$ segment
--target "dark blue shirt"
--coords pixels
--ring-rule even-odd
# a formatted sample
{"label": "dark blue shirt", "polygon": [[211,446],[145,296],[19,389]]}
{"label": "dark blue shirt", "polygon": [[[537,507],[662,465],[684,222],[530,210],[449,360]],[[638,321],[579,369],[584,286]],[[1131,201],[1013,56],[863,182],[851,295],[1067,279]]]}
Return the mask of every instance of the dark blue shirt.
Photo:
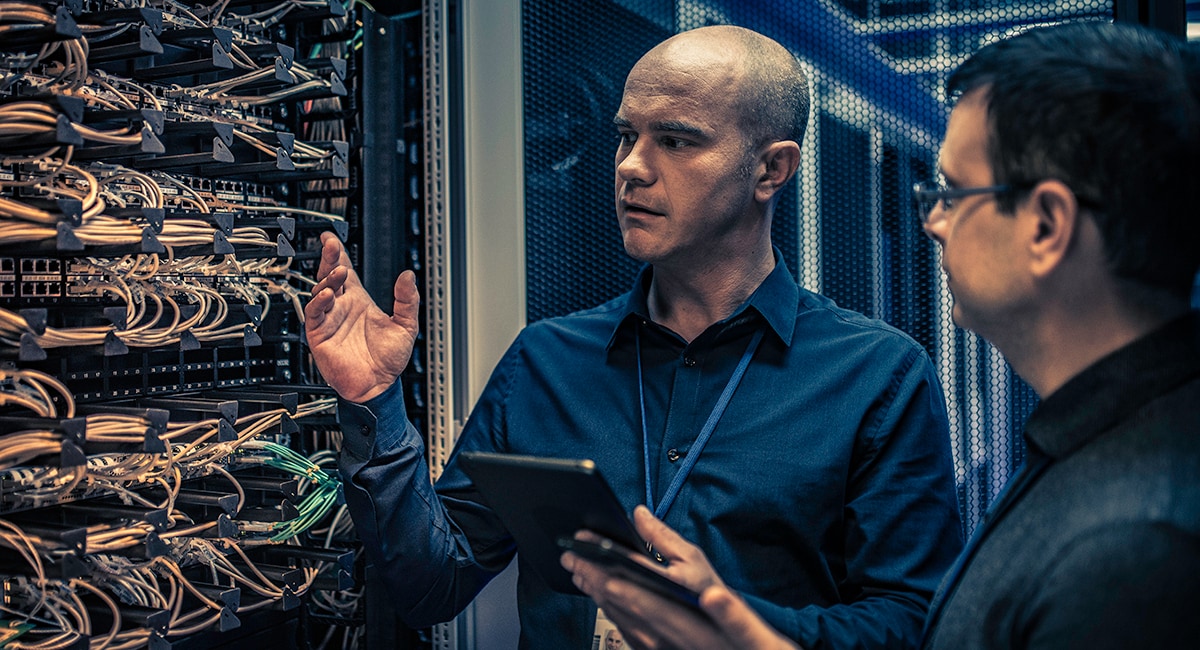
{"label": "dark blue shirt", "polygon": [[[598,307],[526,326],[496,367],[435,488],[431,487],[420,434],[407,422],[398,385],[363,405],[341,404],[345,440],[340,462],[351,512],[371,558],[383,574],[407,623],[420,627],[451,619],[510,561],[516,547],[504,527],[483,503],[455,459],[465,449],[594,460],[628,510],[645,500],[646,482],[635,351],[641,338],[652,490],[657,503],[756,331],[766,327],[765,336],[727,408],[664,520],[703,549],[720,575],[774,626],[809,649],[907,647],[918,643],[929,599],[961,546],[944,403],[931,362],[920,345],[888,325],[839,308],[825,298],[799,288],[781,261],[754,294],[729,318],[713,325],[690,343],[650,321],[646,301],[651,269],[643,270],[633,291]],[[588,598],[551,592],[532,569],[520,563],[518,590],[522,648],[589,648],[596,607]]]}

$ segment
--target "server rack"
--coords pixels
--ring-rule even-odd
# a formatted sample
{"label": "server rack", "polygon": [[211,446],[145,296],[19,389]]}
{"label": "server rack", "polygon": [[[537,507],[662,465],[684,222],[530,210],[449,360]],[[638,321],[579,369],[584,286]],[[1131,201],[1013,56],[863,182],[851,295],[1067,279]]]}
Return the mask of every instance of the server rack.
{"label": "server rack", "polygon": [[[339,441],[335,399],[305,352],[301,308],[316,272],[319,233],[333,230],[359,259],[373,254],[364,242],[381,228],[364,210],[389,199],[404,207],[420,204],[420,195],[388,199],[364,187],[392,189],[392,174],[420,174],[377,155],[378,147],[364,140],[364,100],[364,26],[376,17],[366,5],[338,0],[227,0],[191,6],[171,0],[1,0],[0,5],[0,581],[5,640],[65,648],[361,647],[370,629],[405,647],[412,640],[379,617],[388,611],[368,583],[333,461]],[[386,240],[405,252],[420,233],[411,228]],[[389,68],[420,66],[419,50],[389,61]],[[412,413],[421,414],[421,396],[413,395]],[[420,133],[421,120],[398,127]],[[422,388],[418,366],[410,382]]]}

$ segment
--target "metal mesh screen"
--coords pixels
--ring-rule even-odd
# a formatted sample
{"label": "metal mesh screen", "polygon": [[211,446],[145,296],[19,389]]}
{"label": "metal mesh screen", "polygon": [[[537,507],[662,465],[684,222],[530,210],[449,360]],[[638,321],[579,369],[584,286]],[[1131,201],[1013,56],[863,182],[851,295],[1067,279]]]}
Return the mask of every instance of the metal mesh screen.
{"label": "metal mesh screen", "polygon": [[952,325],[951,299],[939,269],[936,247],[919,231],[911,208],[910,187],[931,174],[947,114],[942,89],[945,76],[970,53],[989,40],[1035,24],[1112,18],[1111,0],[1012,1],[1004,0],[845,0],[822,2],[665,1],[661,0],[523,0],[523,30],[526,194],[527,310],[529,322],[591,306],[627,290],[638,265],[623,253],[613,208],[612,183],[616,137],[610,121],[619,104],[625,74],[645,51],[671,34],[709,24],[737,24],[764,33],[790,48],[810,71],[814,106],[797,181],[776,211],[773,238],[800,283],[848,307],[885,320],[910,334],[931,353],[947,396],[963,526],[968,534],[1023,458],[1020,431],[1037,398],[988,343]]}

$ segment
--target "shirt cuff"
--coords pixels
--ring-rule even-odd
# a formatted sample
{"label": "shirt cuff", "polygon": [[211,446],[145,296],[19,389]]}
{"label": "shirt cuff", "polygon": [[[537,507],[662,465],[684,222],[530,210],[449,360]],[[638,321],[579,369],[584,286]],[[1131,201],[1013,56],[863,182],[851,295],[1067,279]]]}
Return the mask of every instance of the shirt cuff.
{"label": "shirt cuff", "polygon": [[358,459],[364,460],[396,446],[405,436],[409,428],[403,395],[402,382],[396,381],[384,392],[363,403],[357,403],[338,398],[338,422],[343,434],[342,453]]}

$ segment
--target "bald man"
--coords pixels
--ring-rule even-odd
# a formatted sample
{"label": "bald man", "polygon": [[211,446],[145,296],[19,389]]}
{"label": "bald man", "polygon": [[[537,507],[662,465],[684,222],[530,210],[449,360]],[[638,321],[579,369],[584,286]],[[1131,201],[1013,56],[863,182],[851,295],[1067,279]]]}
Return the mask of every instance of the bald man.
{"label": "bald man", "polygon": [[[616,115],[615,208],[626,252],[645,264],[629,292],[594,308],[525,327],[494,371],[437,485],[431,487],[420,434],[406,421],[399,376],[412,354],[418,298],[408,271],[396,281],[393,315],[378,311],[362,289],[337,238],[326,234],[318,283],[307,310],[306,335],[322,374],[340,395],[345,442],[340,461],[348,502],[368,555],[392,590],[405,621],[418,627],[451,619],[510,561],[517,550],[509,533],[458,464],[462,450],[593,459],[628,510],[643,504],[699,546],[728,585],[778,630],[809,647],[903,648],[917,643],[930,597],[961,545],[943,398],[927,353],[906,335],[798,287],[770,240],[772,214],[783,189],[794,180],[809,109],[808,83],[795,57],[779,44],[750,30],[718,25],[682,33],[653,48],[632,68]],[[556,593],[518,554],[521,648],[590,648],[605,619],[588,597]]]}

